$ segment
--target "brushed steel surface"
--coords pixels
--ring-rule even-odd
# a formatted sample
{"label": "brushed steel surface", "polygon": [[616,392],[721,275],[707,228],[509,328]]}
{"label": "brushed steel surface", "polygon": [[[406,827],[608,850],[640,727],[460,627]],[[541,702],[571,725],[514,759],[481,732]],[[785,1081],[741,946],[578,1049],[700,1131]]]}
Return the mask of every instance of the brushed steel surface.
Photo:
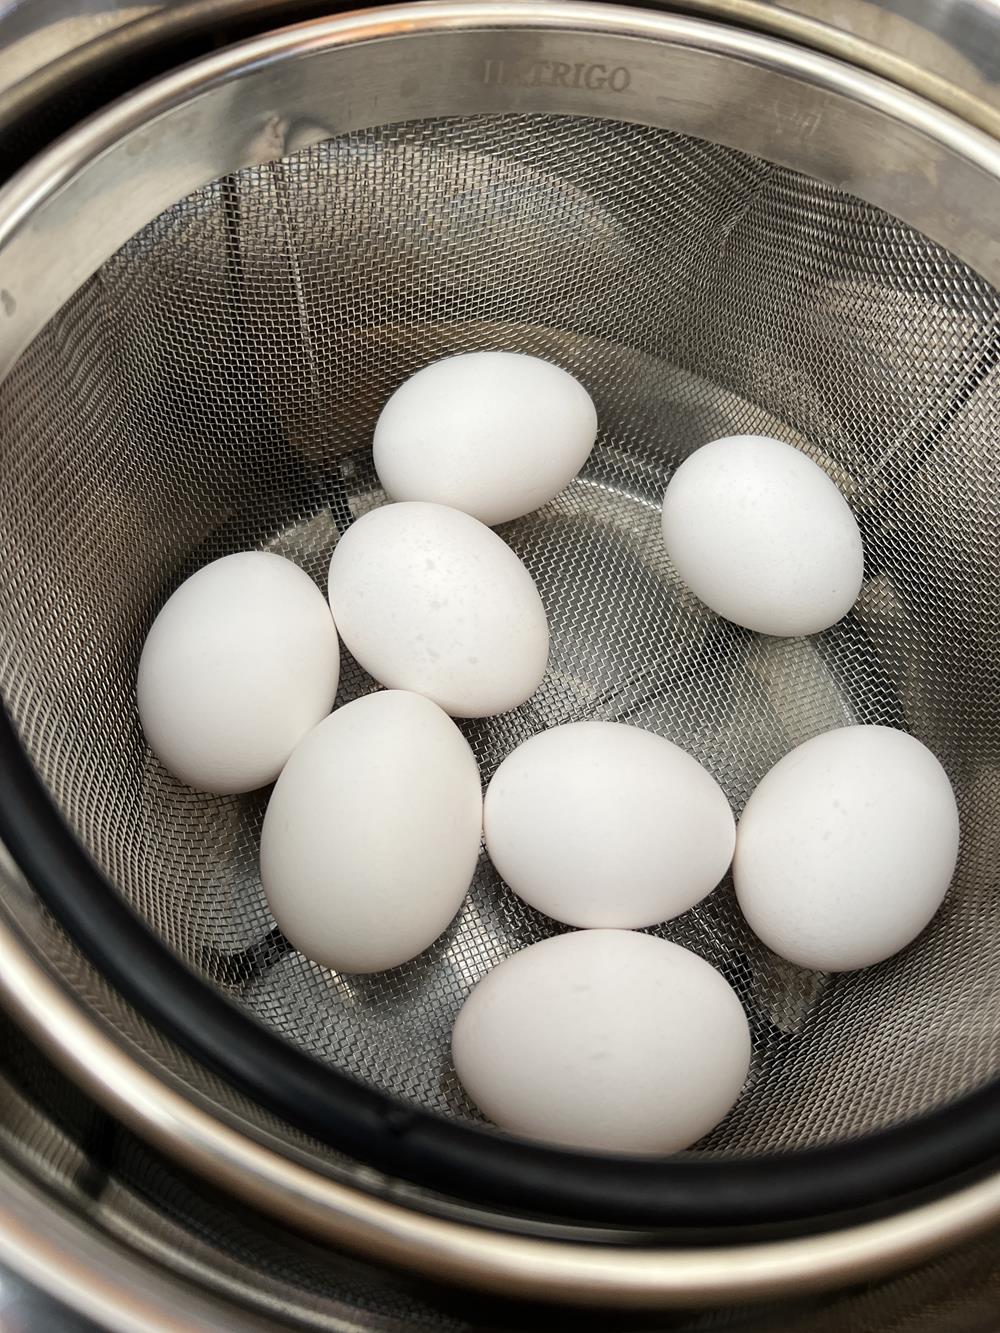
{"label": "brushed steel surface", "polygon": [[[0,191],[0,375],[66,298],[131,235],[179,197],[228,172],[278,159],[289,151],[356,127],[417,117],[525,111],[608,116],[693,134],[821,178],[906,220],[963,258],[992,282],[1000,269],[1000,244],[992,229],[1000,152],[996,141],[918,98],[848,67],[752,33],[615,6],[514,2],[506,4],[444,4],[404,7],[309,23],[235,46],[152,84],[63,140]],[[522,70],[533,61],[629,69],[625,90],[522,86],[519,75],[494,77],[492,70]],[[485,41],[495,65],[486,71]]]}
{"label": "brushed steel surface", "polygon": [[744,25],[825,53],[875,73],[936,102],[995,136],[1000,130],[1000,62],[997,55],[1000,26],[999,0],[849,0],[677,0],[677,10]]}
{"label": "brushed steel surface", "polygon": [[0,5],[0,92],[5,92],[21,81],[83,45],[161,8],[157,0],[146,3],[130,3],[126,0],[51,0],[17,0]]}

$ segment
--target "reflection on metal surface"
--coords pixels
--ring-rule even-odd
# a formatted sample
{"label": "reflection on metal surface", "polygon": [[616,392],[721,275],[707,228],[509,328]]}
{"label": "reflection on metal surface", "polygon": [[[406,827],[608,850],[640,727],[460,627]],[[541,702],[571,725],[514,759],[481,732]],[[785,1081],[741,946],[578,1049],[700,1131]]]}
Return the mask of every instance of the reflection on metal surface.
{"label": "reflection on metal surface", "polygon": [[1000,59],[997,54],[1000,29],[1000,2],[994,0],[827,0],[676,0],[676,10],[715,17],[770,33],[829,54],[894,81],[934,101],[991,133],[1000,132]]}
{"label": "reflection on metal surface", "polygon": [[146,3],[130,3],[126,0],[86,0],[82,3],[70,3],[66,0],[21,0],[20,4],[0,8],[0,91],[4,91],[73,50],[160,8],[159,0],[150,0]]}
{"label": "reflection on metal surface", "polygon": [[[1000,171],[1000,145],[928,104],[814,55],[763,38],[692,21],[592,5],[431,5],[420,10],[390,10],[311,23],[238,46],[154,84],[65,140],[0,193],[0,282],[8,314],[0,319],[0,376],[55,309],[123,242],[161,210],[212,178],[272,158],[284,142],[283,126],[309,122],[341,132],[359,125],[424,116],[527,110],[606,114],[600,90],[483,83],[483,32],[490,32],[490,57],[515,67],[526,59],[627,69],[631,80],[615,115],[704,137],[814,175],[892,212],[944,244],[994,282],[1000,272],[1000,244],[992,229]],[[449,69],[448,85],[441,86],[440,68]],[[524,29],[530,18],[541,30]]]}
{"label": "reflection on metal surface", "polygon": [[[284,1159],[219,1122],[150,1075],[110,1041],[33,961],[8,924],[0,920],[0,969],[7,998],[28,1029],[96,1098],[196,1172],[279,1216],[285,1224],[302,1227],[351,1251],[443,1280],[531,1299],[560,1300],[574,1304],[656,1308],[721,1304],[799,1294],[862,1282],[894,1268],[918,1263],[1000,1219],[1000,1176],[889,1219],[810,1238],[746,1246],[663,1250],[615,1248],[528,1239],[426,1217],[400,1206],[339,1185]],[[17,1228],[0,1224],[0,1260],[7,1254],[27,1276],[44,1273],[47,1256],[33,1248],[38,1238]],[[74,1264],[62,1270],[72,1283]],[[76,1271],[76,1281],[86,1286],[86,1277]],[[152,1321],[148,1329],[172,1328]]]}
{"label": "reflection on metal surface", "polygon": [[[76,1310],[93,1305],[90,1280],[102,1282],[102,1272],[86,1256],[110,1239],[173,1280],[172,1313],[194,1322],[186,1297],[201,1287],[225,1303],[231,1329],[239,1330],[241,1313],[251,1311],[274,1327],[317,1328],[332,1333],[523,1333],[526,1328],[570,1327],[580,1333],[607,1333],[607,1329],[685,1333],[732,1328],[744,1333],[837,1333],[863,1326],[884,1333],[971,1333],[990,1329],[1000,1293],[1000,1238],[983,1238],[898,1279],[830,1296],[804,1297],[748,1308],[717,1305],[710,1310],[664,1315],[618,1310],[615,1314],[527,1309],[515,1300],[441,1290],[336,1253],[254,1213],[238,1199],[211,1192],[117,1126],[46,1062],[11,1026],[0,1019],[0,1139],[3,1145],[0,1190],[11,1175],[45,1183],[46,1195],[31,1194],[30,1227],[45,1237],[54,1198],[81,1223],[70,1244],[81,1262],[73,1274],[83,1287],[63,1288]],[[13,1326],[20,1333],[94,1333],[78,1315],[67,1329],[53,1318]],[[127,1304],[130,1276],[125,1273],[119,1288]],[[31,1287],[32,1310],[42,1289]]]}
{"label": "reflection on metal surface", "polygon": [[10,1287],[20,1305],[12,1307],[19,1319],[47,1321],[15,1323],[5,1305],[8,1293],[0,1291],[0,1327],[32,1333],[87,1333],[96,1326],[107,1333],[189,1333],[193,1327],[208,1333],[263,1333],[274,1326],[180,1282],[154,1264],[136,1256],[45,1197],[26,1180],[0,1165],[0,1263],[19,1276],[19,1283]]}
{"label": "reflection on metal surface", "polygon": [[807,16],[841,32],[860,38],[880,49],[953,81],[958,87],[971,88],[970,76],[981,76],[973,90],[985,92],[995,104],[1000,91],[997,43],[1000,5],[994,0],[831,0],[774,0],[772,8]]}
{"label": "reflection on metal surface", "polygon": [[[661,0],[657,8],[715,17],[779,35],[858,64],[968,114],[969,122],[996,127],[1000,113],[1000,61],[997,56],[1000,4],[994,0],[816,0]],[[165,36],[169,31],[170,10],[179,7],[170,0],[143,0],[142,4],[120,0],[10,0],[0,7],[0,91],[88,41],[123,26],[140,16],[163,13]],[[239,13],[239,5],[219,15],[221,24]]]}
{"label": "reflection on metal surface", "polygon": [[12,1269],[0,1266],[0,1327],[11,1333],[101,1333],[96,1324],[61,1302],[53,1299],[44,1289],[28,1282]]}

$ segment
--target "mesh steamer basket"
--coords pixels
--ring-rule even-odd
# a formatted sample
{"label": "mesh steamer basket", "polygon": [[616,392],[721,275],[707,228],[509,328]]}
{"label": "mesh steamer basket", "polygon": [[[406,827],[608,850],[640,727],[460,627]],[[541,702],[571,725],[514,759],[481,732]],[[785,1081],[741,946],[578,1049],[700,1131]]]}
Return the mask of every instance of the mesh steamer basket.
{"label": "mesh steamer basket", "polygon": [[[697,1302],[842,1281],[916,1259],[1000,1214],[994,1159],[998,1110],[1000,755],[997,471],[1000,151],[988,135],[877,78],[765,37],[650,10],[527,3],[416,6],[326,19],[260,37],[197,62],[124,99],[40,155],[0,196],[0,547],[4,552],[0,828],[5,844],[0,982],[16,1011],[87,1086],[158,1143],[245,1197],[337,1242],[459,1280],[590,1301]],[[290,951],[270,920],[256,878],[256,840],[266,796],[209,799],[172,783],[145,751],[134,710],[134,672],[145,629],[179,579],[218,554],[254,546],[289,553],[319,579],[341,530],[380,497],[370,465],[370,431],[384,397],[415,368],[452,351],[489,347],[529,350],[567,366],[592,390],[603,428],[591,463],[563,497],[502,531],[536,576],[554,630],[551,669],[538,695],[516,713],[466,726],[484,774],[533,731],[583,716],[636,722],[684,745],[714,772],[737,809],[774,760],[805,738],[851,720],[905,726],[939,754],[958,792],[964,830],[960,866],[944,910],[913,948],[873,970],[837,978],[805,973],[771,957],[744,928],[727,886],[661,932],[711,959],[738,989],[753,1023],[751,1079],[735,1112],[698,1148],[662,1163],[570,1154],[512,1141],[477,1122],[448,1065],[448,1029],[465,993],[499,959],[554,929],[519,903],[482,860],[468,903],[445,937],[412,965],[372,978],[337,977]],[[866,539],[867,583],[855,612],[816,640],[766,641],[714,619],[677,583],[659,543],[657,503],[673,466],[705,439],[736,430],[771,432],[807,451],[837,479]],[[348,665],[343,700],[373,688]]]}

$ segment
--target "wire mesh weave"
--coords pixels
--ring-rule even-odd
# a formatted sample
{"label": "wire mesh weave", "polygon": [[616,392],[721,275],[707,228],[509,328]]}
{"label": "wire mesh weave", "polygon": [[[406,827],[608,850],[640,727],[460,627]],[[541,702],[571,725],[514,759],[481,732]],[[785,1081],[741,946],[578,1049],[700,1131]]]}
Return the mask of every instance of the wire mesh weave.
{"label": "wire mesh weave", "polygon": [[[937,752],[957,788],[964,830],[959,870],[944,909],[915,947],[866,973],[833,977],[804,972],[772,957],[744,927],[727,882],[695,910],[657,929],[718,965],[744,999],[754,1035],[753,1069],[742,1101],[699,1150],[741,1153],[831,1141],[932,1108],[1000,1073],[1000,504],[1000,390],[997,293],[956,259],[900,222],[827,186],[720,147],[647,127],[543,115],[418,122],[352,134],[216,182],[163,213],[102,267],[38,337],[0,391],[1,686],[31,755],[68,819],[114,882],[174,951],[293,1043],[395,1096],[458,1117],[472,1117],[448,1059],[449,1028],[468,990],[501,958],[559,928],[517,900],[482,857],[466,906],[440,941],[412,964],[368,978],[337,976],[290,950],[270,919],[257,874],[257,840],[268,793],[212,799],[173,782],[146,751],[137,721],[133,680],[144,634],[160,605],[186,573],[225,552],[259,546],[292,556],[323,586],[329,554],[346,523],[383,499],[369,462],[372,428],[385,397],[419,366],[454,351],[501,347],[547,356],[577,375],[594,396],[602,427],[584,474],[552,504],[499,530],[534,574],[553,629],[550,670],[536,698],[504,717],[462,723],[487,779],[512,747],[543,727],[592,716],[640,724],[680,744],[710,768],[738,811],[767,768],[802,739],[850,721],[904,725]],[[804,449],[836,479],[858,516],[866,546],[866,585],[853,614],[813,640],[761,639],[713,617],[680,585],[661,546],[657,507],[671,469],[699,443],[732,431],[771,433]],[[348,658],[340,702],[376,687]],[[75,967],[54,931],[37,936],[57,970]],[[147,1030],[110,1007],[131,1042],[150,1048]]]}

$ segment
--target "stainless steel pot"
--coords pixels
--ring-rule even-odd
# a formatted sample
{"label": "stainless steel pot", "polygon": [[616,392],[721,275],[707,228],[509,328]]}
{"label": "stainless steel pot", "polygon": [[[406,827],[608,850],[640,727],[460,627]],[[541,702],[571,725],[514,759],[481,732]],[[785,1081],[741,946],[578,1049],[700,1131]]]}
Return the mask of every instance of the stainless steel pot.
{"label": "stainless steel pot", "polygon": [[[168,576],[186,561],[254,540],[276,541],[318,567],[332,538],[322,517],[366,503],[372,481],[359,468],[372,387],[342,368],[387,386],[430,349],[506,341],[574,364],[598,386],[604,418],[613,424],[597,470],[548,522],[574,557],[580,589],[546,564],[552,533],[530,527],[516,536],[565,619],[562,678],[552,683],[552,717],[574,707],[627,707],[649,725],[709,736],[706,759],[740,757],[728,779],[737,804],[776,745],[849,717],[904,719],[942,749],[961,789],[971,836],[951,913],[910,960],[841,987],[795,977],[756,953],[733,916],[694,918],[679,929],[743,977],[765,1037],[758,1044],[761,1094],[707,1153],[785,1149],[892,1126],[899,1119],[987,1090],[994,1075],[989,980],[993,820],[991,450],[995,450],[998,149],[990,72],[968,47],[958,18],[989,22],[991,6],[956,8],[953,44],[933,70],[919,68],[929,29],[916,25],[889,60],[864,22],[875,6],[852,9],[859,30],[851,38],[794,6],[700,4],[698,18],[624,6],[431,4],[321,20],[224,49],[135,92],[44,152],[9,185],[0,201],[0,370],[7,424],[7,549],[26,573],[7,599],[5,693],[36,769],[102,868],[187,963],[259,1017],[364,1081],[456,1118],[467,1114],[441,1065],[439,1036],[450,1009],[488,961],[545,925],[514,914],[485,872],[449,951],[345,1008],[344,993],[301,961],[271,956],[267,919],[252,882],[252,805],[203,808],[182,802],[166,780],[149,772],[128,721],[129,653]],[[442,1279],[546,1298],[620,1305],[714,1304],[841,1285],[926,1258],[995,1221],[1000,1187],[979,1149],[943,1162],[922,1198],[898,1174],[892,1207],[877,1218],[812,1216],[800,1234],[676,1236],[585,1230],[434,1190],[299,1134],[205,1066],[204,1050],[178,1047],[140,976],[111,983],[93,963],[123,964],[74,920],[88,963],[41,907],[35,889],[73,926],[72,894],[57,836],[28,839],[44,803],[24,804],[27,783],[11,783],[0,983],[17,1017],[85,1088],[144,1136],[217,1183],[317,1237]],[[614,606],[645,605],[650,622],[670,606],[669,581],[640,535],[663,469],[715,422],[752,421],[818,450],[872,520],[880,565],[851,635],[819,653],[776,657],[714,638],[683,606],[667,643],[600,636]],[[214,431],[247,430],[220,452],[231,478],[252,474],[263,507],[246,511],[208,457]],[[705,674],[739,717],[697,713]],[[344,438],[330,452],[328,411],[316,396],[333,384]],[[255,397],[262,338],[282,367]],[[102,648],[91,676],[73,669],[96,634]],[[351,320],[316,315],[332,287]],[[699,286],[708,262],[729,244],[716,286]],[[873,1032],[884,1054],[871,1073],[860,1062]],[[268,422],[263,442],[253,434],[240,400]],[[149,40],[162,14],[121,27]],[[207,874],[199,846],[227,868],[224,882]],[[481,760],[511,738],[477,734]],[[651,676],[651,664],[681,658],[669,680]],[[231,287],[236,252],[242,284],[235,323]],[[689,350],[679,364],[663,355],[671,336]],[[927,1159],[958,1139],[927,1135]],[[707,20],[741,18],[782,35]],[[267,455],[276,422],[281,470]]]}
{"label": "stainless steel pot", "polygon": [[307,1240],[204,1185],[136,1139],[55,1071],[7,1025],[0,1028],[0,1156],[0,1317],[24,1333],[93,1333],[94,1326],[123,1333],[173,1333],[177,1330],[205,1329],[316,1328],[341,1333],[514,1333],[551,1328],[556,1319],[584,1333],[673,1333],[728,1328],[748,1333],[834,1333],[862,1327],[887,1333],[984,1333],[995,1324],[1000,1255],[996,1234],[984,1236],[891,1280],[848,1287],[836,1293],[685,1311],[583,1310],[526,1304],[515,1295],[475,1297],[376,1267]]}

